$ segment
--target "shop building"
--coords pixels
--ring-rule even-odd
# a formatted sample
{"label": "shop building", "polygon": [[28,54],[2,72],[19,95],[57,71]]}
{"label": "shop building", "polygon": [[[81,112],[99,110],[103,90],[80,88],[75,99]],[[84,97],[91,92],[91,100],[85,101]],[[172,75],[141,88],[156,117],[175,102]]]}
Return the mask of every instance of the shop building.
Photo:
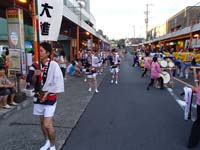
{"label": "shop building", "polygon": [[[69,60],[79,57],[80,51],[82,49],[86,49],[93,50],[97,48],[109,49],[109,42],[107,38],[103,35],[99,34],[96,30],[96,22],[95,17],[91,14],[90,9],[90,0],[79,1],[75,0],[64,0],[63,12],[63,16],[60,33],[59,37],[57,42],[52,42],[55,49],[63,48],[67,55]],[[1,30],[0,31],[0,45],[8,45],[8,31],[6,13],[6,8],[20,8],[23,10],[24,22],[24,27],[25,41],[29,41],[32,42],[33,40],[32,16],[31,12],[32,6],[32,1],[28,0],[26,3],[22,3],[17,0],[9,0],[5,1],[0,1],[0,26]],[[90,48],[88,44],[88,43],[90,43]],[[104,45],[104,47],[101,46]]]}
{"label": "shop building", "polygon": [[171,49],[176,50],[183,49],[191,47],[192,48],[200,48],[200,42],[199,38],[200,34],[200,6],[189,6],[187,7],[168,19],[164,24],[157,26],[147,32],[147,40],[145,43],[146,46],[154,50],[164,50],[162,49],[169,50]]}

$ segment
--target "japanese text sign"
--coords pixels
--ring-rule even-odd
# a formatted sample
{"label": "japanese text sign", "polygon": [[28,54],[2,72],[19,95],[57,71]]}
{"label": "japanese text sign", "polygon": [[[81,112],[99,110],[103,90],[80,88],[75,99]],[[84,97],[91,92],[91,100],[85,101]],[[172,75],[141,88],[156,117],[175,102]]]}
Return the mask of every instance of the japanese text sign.
{"label": "japanese text sign", "polygon": [[63,0],[38,0],[38,13],[39,29],[40,41],[57,41],[60,31],[61,24],[62,20],[63,12]]}

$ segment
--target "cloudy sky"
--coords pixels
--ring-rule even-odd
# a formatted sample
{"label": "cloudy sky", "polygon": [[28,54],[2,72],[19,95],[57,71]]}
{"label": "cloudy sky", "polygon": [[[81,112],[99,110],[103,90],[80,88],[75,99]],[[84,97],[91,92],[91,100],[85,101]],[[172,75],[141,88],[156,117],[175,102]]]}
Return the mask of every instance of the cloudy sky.
{"label": "cloudy sky", "polygon": [[[133,37],[135,30],[135,37],[145,37],[145,21],[144,23],[145,18],[146,4],[150,5],[149,6],[149,29],[157,25],[162,24],[170,17],[174,15],[183,9],[187,6],[192,6],[200,2],[200,0],[90,0],[91,6],[90,5],[91,12],[94,16],[96,20],[96,26],[97,30],[102,29],[104,34],[108,36],[111,39],[118,39],[122,38]],[[135,29],[134,31],[134,27],[135,25]]]}

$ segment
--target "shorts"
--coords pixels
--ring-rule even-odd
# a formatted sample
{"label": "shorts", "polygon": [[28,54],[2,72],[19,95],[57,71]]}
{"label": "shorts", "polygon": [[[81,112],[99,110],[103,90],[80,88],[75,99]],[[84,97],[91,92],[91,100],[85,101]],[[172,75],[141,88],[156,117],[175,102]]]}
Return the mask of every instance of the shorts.
{"label": "shorts", "polygon": [[99,64],[98,62],[98,67],[101,67],[102,66],[102,62],[100,62]]}
{"label": "shorts", "polygon": [[110,68],[110,72],[111,74],[118,73],[119,72],[119,68],[118,67],[116,68]]}
{"label": "shorts", "polygon": [[2,88],[4,89],[0,89],[0,96],[4,96],[16,93],[16,90],[13,88]]}
{"label": "shorts", "polygon": [[85,73],[86,72],[86,68],[83,68],[82,71],[83,72]]}
{"label": "shorts", "polygon": [[96,77],[96,73],[91,74],[87,75],[87,78],[95,78]]}
{"label": "shorts", "polygon": [[54,114],[56,107],[57,103],[53,104],[55,105],[46,105],[38,104],[34,104],[33,114],[35,115],[47,117],[53,117],[54,115]]}

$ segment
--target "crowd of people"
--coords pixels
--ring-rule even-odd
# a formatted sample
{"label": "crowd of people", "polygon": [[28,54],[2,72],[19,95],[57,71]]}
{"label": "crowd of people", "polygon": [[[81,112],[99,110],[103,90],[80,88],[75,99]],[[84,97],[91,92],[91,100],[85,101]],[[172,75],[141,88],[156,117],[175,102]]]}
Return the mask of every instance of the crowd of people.
{"label": "crowd of people", "polygon": [[[43,132],[45,139],[45,144],[39,150],[45,150],[50,148],[50,150],[55,150],[55,134],[53,126],[53,118],[56,107],[57,101],[57,94],[63,92],[64,92],[64,80],[67,76],[82,77],[84,82],[88,83],[88,91],[90,92],[94,90],[96,94],[100,90],[97,88],[98,76],[102,74],[109,67],[110,77],[110,84],[119,84],[119,78],[120,64],[122,60],[123,56],[120,50],[113,49],[110,51],[105,51],[101,50],[95,51],[91,51],[85,50],[81,51],[79,59],[75,59],[69,63],[67,60],[64,50],[60,51],[58,56],[56,56],[53,61],[50,58],[52,47],[47,43],[40,43],[40,56],[41,66],[38,65],[38,62],[33,62],[33,64],[29,67],[29,71],[26,79],[27,83],[27,89],[34,88],[35,93],[34,100],[34,105],[33,114],[40,116],[41,128]],[[142,78],[150,76],[150,81],[147,85],[147,90],[149,90],[154,84],[161,89],[165,88],[162,75],[163,67],[159,60],[160,59],[170,59],[174,64],[174,76],[184,77],[188,79],[191,64],[193,66],[194,59],[192,55],[187,56],[186,61],[183,62],[176,58],[171,54],[170,56],[166,56],[163,54],[156,54],[152,55],[147,51],[140,57],[137,51],[133,57],[133,67],[140,66],[138,67],[143,67],[143,71],[141,75]],[[4,66],[0,66],[0,93],[1,99],[0,104],[4,109],[9,109],[18,104],[14,101],[16,92],[15,84],[7,78],[8,75],[6,70],[9,65],[9,59],[6,60],[7,65]],[[197,116],[196,120],[193,124],[188,144],[188,148],[192,148],[196,146],[200,139],[199,133],[200,129],[200,89],[198,85],[198,88],[193,88],[192,91],[197,93]],[[200,80],[200,71],[197,71],[197,79]],[[34,58],[34,52],[33,55]]]}
{"label": "crowd of people", "polygon": [[67,76],[73,76],[78,78],[80,77],[84,77],[84,82],[88,82],[88,91],[91,92],[93,88],[96,93],[100,92],[97,88],[97,76],[102,74],[105,69],[108,68],[110,69],[111,76],[110,78],[112,83],[118,84],[119,78],[118,74],[120,69],[119,68],[121,60],[121,56],[117,50],[113,49],[109,52],[105,51],[82,51],[80,55],[80,59],[74,59],[71,63],[67,65],[67,60],[63,51],[60,55],[53,60],[50,60],[50,56],[52,48],[48,43],[40,43],[40,55],[41,67],[40,67],[34,63],[30,66],[29,71],[28,78],[27,82],[33,84],[34,90],[35,88],[34,105],[33,114],[40,117],[41,128],[43,132],[44,138],[45,136],[45,141],[44,145],[39,150],[56,150],[55,145],[55,133],[53,125],[53,118],[56,107],[57,102],[56,97],[57,99],[57,93],[60,93],[64,91],[64,78]]}
{"label": "crowd of people", "polygon": [[[191,49],[186,49],[185,52],[187,52],[185,56],[185,59],[180,60],[180,56],[176,56],[176,58],[171,52],[169,56],[165,56],[162,52],[162,54],[154,54],[150,56],[150,54],[147,50],[144,55],[142,55],[143,59],[139,57],[137,52],[134,54],[133,59],[133,66],[137,65],[137,66],[141,67],[141,63],[144,63],[143,70],[141,77],[146,77],[150,75],[151,80],[147,87],[148,91],[153,84],[156,88],[158,83],[159,84],[159,88],[163,90],[163,82],[162,71],[166,69],[166,67],[163,67],[161,62],[162,61],[158,62],[158,59],[163,60],[170,59],[170,61],[174,63],[173,68],[170,68],[170,70],[173,70],[173,74],[170,75],[175,76],[176,76],[180,78],[185,78],[186,81],[189,77],[189,74],[191,70],[191,66],[195,66],[196,64],[195,58],[193,53],[191,53]],[[200,81],[200,70],[198,69],[197,68],[196,75],[196,79],[193,79],[199,82],[197,87],[193,86],[191,89],[191,87],[187,87],[187,89],[190,89],[191,93],[186,93],[186,92],[180,95],[185,95],[185,97],[184,98],[186,102],[184,117],[185,120],[191,119],[191,109],[192,101],[187,101],[188,95],[189,94],[191,95],[190,98],[192,99],[192,94],[196,93],[197,97],[196,101],[197,107],[196,111],[197,113],[196,118],[192,126],[191,133],[190,133],[187,145],[188,148],[193,148],[197,146],[200,140],[200,85],[199,87]],[[183,50],[182,52],[182,50],[178,52],[178,55],[182,55]],[[185,92],[186,91],[186,87],[184,87]],[[154,81],[157,81],[155,85]]]}
{"label": "crowd of people", "polygon": [[[176,53],[176,57],[173,52],[169,52],[167,56],[166,57],[165,53],[151,53],[148,51],[146,51],[142,53],[138,51],[135,52],[133,56],[133,67],[138,66],[142,68],[144,68],[144,70],[141,76],[141,77],[145,77],[149,74],[151,77],[151,82],[147,88],[148,91],[149,89],[149,87],[153,85],[154,81],[159,81],[155,83],[160,83],[160,88],[161,86],[163,90],[163,71],[165,71],[169,72],[169,70],[172,72],[168,73],[171,75],[169,76],[174,76],[182,78],[189,79],[189,78],[191,67],[196,65],[196,61],[191,49],[185,49],[183,52],[182,48],[180,51]],[[166,62],[167,66],[162,66],[162,62]],[[169,61],[172,65],[171,66],[167,64],[169,64]]]}
{"label": "crowd of people", "polygon": [[109,82],[113,83],[118,84],[119,80],[118,74],[119,72],[119,68],[121,60],[122,55],[115,49],[110,50],[112,51],[91,51],[83,50],[80,55],[80,59],[73,60],[68,66],[67,69],[67,74],[71,76],[85,77],[84,78],[84,82],[87,82],[88,84],[88,91],[91,92],[93,88],[95,92],[98,93],[99,91],[97,88],[97,76],[102,74],[104,70],[108,65],[111,75],[111,81]]}

